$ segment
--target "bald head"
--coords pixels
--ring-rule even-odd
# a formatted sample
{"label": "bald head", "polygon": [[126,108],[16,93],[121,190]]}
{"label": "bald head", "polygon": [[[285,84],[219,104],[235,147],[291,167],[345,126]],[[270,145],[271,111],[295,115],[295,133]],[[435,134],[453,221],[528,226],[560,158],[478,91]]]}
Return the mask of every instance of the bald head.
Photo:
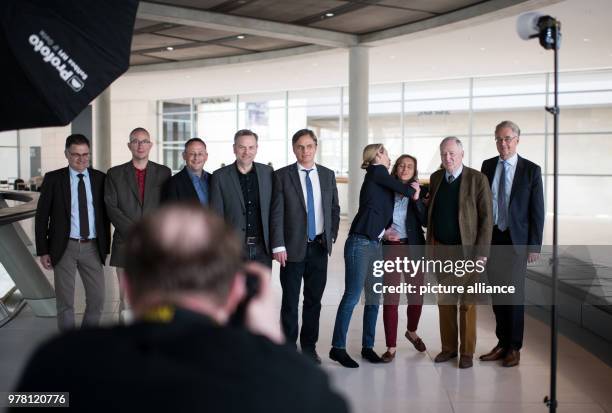
{"label": "bald head", "polygon": [[209,296],[218,303],[222,303],[226,298],[231,284],[241,265],[241,245],[233,230],[227,226],[223,220],[198,204],[177,204],[162,208],[145,218],[133,227],[126,244],[126,276],[132,292],[132,301],[150,294],[175,296],[184,293],[201,293]]}

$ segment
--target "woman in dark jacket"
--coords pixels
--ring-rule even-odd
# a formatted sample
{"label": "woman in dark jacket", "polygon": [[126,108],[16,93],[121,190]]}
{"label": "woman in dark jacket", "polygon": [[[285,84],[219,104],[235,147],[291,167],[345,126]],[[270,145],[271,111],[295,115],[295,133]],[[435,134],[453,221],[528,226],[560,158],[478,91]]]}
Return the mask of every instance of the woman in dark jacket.
{"label": "woman in dark jacket", "polygon": [[392,177],[388,171],[390,162],[387,151],[382,144],[371,144],[364,147],[362,168],[367,170],[360,192],[359,209],[352,223],[344,249],[345,267],[345,290],[339,306],[335,322],[330,358],[338,362],[345,367],[359,367],[346,351],[346,338],[353,310],[359,299],[365,283],[366,293],[366,304],[364,310],[362,344],[362,357],[370,362],[377,363],[383,361],[373,350],[380,294],[375,292],[374,285],[380,279],[372,277],[374,261],[382,260],[382,249],[381,240],[385,231],[392,223],[395,192],[411,198],[415,195],[418,183],[405,184]]}
{"label": "woman in dark jacket", "polygon": [[[422,227],[427,224],[427,209],[422,200],[420,187],[415,187],[416,191],[414,197],[409,198],[396,194],[393,215],[393,223],[385,232],[382,244],[386,246],[384,256],[385,260],[394,260],[398,257],[408,257],[414,260],[420,259],[424,255],[423,247],[425,240]],[[387,350],[382,357],[383,362],[390,362],[395,358],[397,334],[399,293],[389,293],[384,296],[383,317]],[[407,294],[409,304],[407,308],[407,329],[405,336],[419,352],[426,351],[426,346],[416,332],[422,309],[422,295],[417,294]],[[413,156],[405,154],[398,158],[392,169],[391,175],[403,183],[418,182],[417,160]],[[404,274],[406,284],[414,286],[418,289],[423,282],[423,273],[419,271],[415,274]],[[385,273],[385,285],[400,286],[402,272]]]}

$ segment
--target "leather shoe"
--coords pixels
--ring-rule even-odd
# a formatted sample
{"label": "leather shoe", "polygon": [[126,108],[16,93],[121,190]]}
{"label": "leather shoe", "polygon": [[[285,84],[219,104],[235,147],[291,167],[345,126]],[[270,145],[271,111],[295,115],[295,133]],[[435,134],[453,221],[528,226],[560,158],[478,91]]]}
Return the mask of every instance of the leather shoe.
{"label": "leather shoe", "polygon": [[383,363],[389,363],[394,360],[396,353],[396,352],[391,353],[390,351],[386,351],[382,356],[381,359]]}
{"label": "leather shoe", "polygon": [[459,362],[458,367],[462,369],[471,368],[473,365],[473,356],[471,355],[465,355],[461,354]]}
{"label": "leather shoe", "polygon": [[383,361],[380,356],[377,355],[375,351],[371,348],[367,348],[363,347],[361,353],[362,357],[372,363],[379,363],[383,362]]}
{"label": "leather shoe", "polygon": [[353,360],[348,354],[345,349],[338,348],[332,347],[329,354],[330,359],[338,362],[344,367],[351,368],[355,368],[359,367],[358,363]]}
{"label": "leather shoe", "polygon": [[491,351],[487,353],[480,356],[479,359],[482,361],[495,361],[504,358],[506,351],[501,346],[497,345],[491,350]]}
{"label": "leather shoe", "polygon": [[440,363],[448,361],[456,357],[457,357],[457,352],[442,351],[435,357],[434,362],[436,363]]}
{"label": "leather shoe", "polygon": [[520,352],[517,350],[510,350],[506,355],[503,360],[502,365],[505,367],[511,367],[516,366],[519,364],[520,360]]}
{"label": "leather shoe", "polygon": [[408,339],[408,341],[412,343],[417,351],[422,352],[426,351],[426,347],[421,338],[419,337],[415,340],[412,339],[407,331],[404,336]]}
{"label": "leather shoe", "polygon": [[302,349],[302,354],[313,361],[317,364],[321,364],[322,361],[315,349]]}

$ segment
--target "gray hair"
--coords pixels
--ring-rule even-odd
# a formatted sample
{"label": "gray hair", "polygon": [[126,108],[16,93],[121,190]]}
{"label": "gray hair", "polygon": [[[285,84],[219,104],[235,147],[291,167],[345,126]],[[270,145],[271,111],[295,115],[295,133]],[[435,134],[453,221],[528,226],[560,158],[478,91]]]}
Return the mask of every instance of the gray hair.
{"label": "gray hair", "polygon": [[451,141],[455,142],[460,149],[463,150],[463,146],[461,140],[458,138],[454,136],[448,136],[443,139],[440,144],[440,151],[441,151],[443,146],[448,142]]}
{"label": "gray hair", "polygon": [[145,128],[141,127],[137,127],[131,131],[129,135],[129,141],[131,142],[134,138],[134,136],[138,133],[146,133],[150,138],[150,135],[148,131]]}
{"label": "gray hair", "polygon": [[520,133],[521,133],[520,129],[517,124],[509,120],[505,120],[498,124],[495,129],[495,133],[496,133],[501,129],[506,127],[511,129],[516,136],[520,137]]}

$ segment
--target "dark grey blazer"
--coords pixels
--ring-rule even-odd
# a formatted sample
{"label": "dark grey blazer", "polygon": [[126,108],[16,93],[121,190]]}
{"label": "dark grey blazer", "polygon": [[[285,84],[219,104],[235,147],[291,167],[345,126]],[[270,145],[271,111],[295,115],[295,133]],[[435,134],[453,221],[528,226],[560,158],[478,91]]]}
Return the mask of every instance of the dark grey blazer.
{"label": "dark grey blazer", "polygon": [[[241,234],[241,240],[245,240],[246,228],[246,221],[245,217],[246,211],[244,199],[235,162],[214,172],[211,178],[210,189],[210,206],[220,214],[231,225]],[[254,162],[254,166],[256,171],[259,190],[259,198],[264,241],[268,255],[271,254],[270,244],[269,227],[270,208],[272,193],[272,176],[273,170],[270,166],[260,163]]]}
{"label": "dark grey blazer", "polygon": [[[274,187],[270,220],[271,244],[272,249],[283,246],[287,249],[287,261],[299,262],[304,260],[307,244],[307,211],[296,162],[274,172]],[[317,164],[324,215],[325,244],[330,255],[332,251],[332,245],[335,241],[338,233],[340,217],[340,210],[335,175],[333,171],[323,166]]]}
{"label": "dark grey blazer", "polygon": [[146,167],[144,202],[140,202],[135,171],[131,159],[129,162],[110,168],[107,173],[104,198],[109,218],[115,229],[113,237],[110,265],[117,267],[124,267],[125,263],[122,247],[131,227],[146,214],[151,212],[159,206],[161,196],[164,186],[171,175],[171,171],[168,167],[149,161]]}

